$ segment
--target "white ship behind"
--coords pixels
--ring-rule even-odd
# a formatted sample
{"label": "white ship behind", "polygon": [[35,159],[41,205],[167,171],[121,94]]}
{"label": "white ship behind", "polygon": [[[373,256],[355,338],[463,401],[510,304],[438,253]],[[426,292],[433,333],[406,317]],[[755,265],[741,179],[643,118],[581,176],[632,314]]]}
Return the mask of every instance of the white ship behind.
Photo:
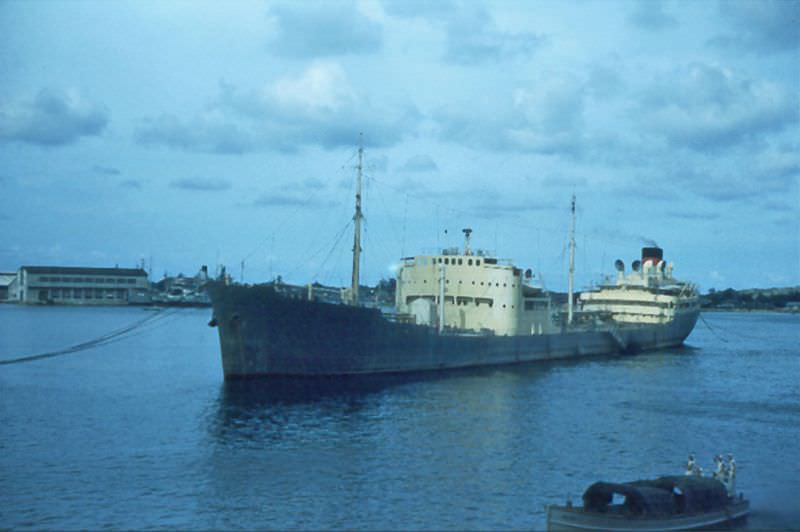
{"label": "white ship behind", "polygon": [[699,310],[699,292],[694,284],[676,279],[673,275],[673,264],[664,262],[662,249],[654,246],[642,248],[642,259],[633,261],[631,272],[626,274],[623,262],[618,259],[615,264],[617,271],[616,281],[602,284],[597,289],[582,293],[579,299],[582,311],[590,315],[603,316],[618,324],[661,324],[669,322],[684,314],[696,314]]}

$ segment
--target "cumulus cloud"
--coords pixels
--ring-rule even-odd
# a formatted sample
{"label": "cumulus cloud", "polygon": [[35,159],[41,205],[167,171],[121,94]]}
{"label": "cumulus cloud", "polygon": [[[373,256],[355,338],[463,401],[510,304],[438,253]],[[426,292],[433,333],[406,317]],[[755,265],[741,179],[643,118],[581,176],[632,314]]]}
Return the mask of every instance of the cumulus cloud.
{"label": "cumulus cloud", "polygon": [[798,121],[798,96],[781,85],[769,81],[744,79],[725,69],[700,63],[694,63],[685,68],[676,70],[656,81],[643,94],[638,112],[642,121],[643,130],[664,136],[670,144],[700,150],[730,146],[747,139],[782,130]]}
{"label": "cumulus cloud", "polygon": [[227,190],[231,188],[230,182],[224,179],[216,178],[194,177],[192,178],[188,178],[173,180],[170,184],[171,187],[180,189],[196,191],[220,191]]}
{"label": "cumulus cloud", "polygon": [[711,45],[738,52],[769,53],[797,50],[800,46],[800,32],[797,27],[800,22],[800,3],[795,0],[762,0],[757,2],[746,0],[727,0],[718,2],[721,19],[731,23],[733,32],[719,35],[708,41]]}
{"label": "cumulus cloud", "polygon": [[360,12],[355,2],[345,1],[316,3],[294,2],[271,7],[269,15],[274,19],[276,29],[272,48],[282,55],[299,58],[326,57],[345,54],[359,54],[375,52],[381,48],[383,36],[381,25]]}
{"label": "cumulus cloud", "polygon": [[488,12],[480,6],[470,2],[459,7],[445,22],[446,38],[446,50],[443,59],[456,64],[469,65],[510,59],[516,57],[529,55],[547,42],[546,37],[532,32],[511,33],[497,28]]}
{"label": "cumulus cloud", "polygon": [[105,107],[88,101],[76,91],[58,91],[44,88],[32,99],[14,103],[0,103],[0,142],[20,142],[44,146],[57,146],[71,144],[83,137],[99,135],[109,123],[109,112]]}
{"label": "cumulus cloud", "polygon": [[677,19],[664,11],[664,7],[662,2],[654,0],[650,0],[646,2],[639,2],[635,4],[634,11],[628,16],[627,21],[631,24],[640,28],[648,30],[662,30],[677,25]]}
{"label": "cumulus cloud", "polygon": [[411,156],[400,168],[401,171],[414,172],[425,172],[438,170],[438,166],[434,160],[427,154]]}
{"label": "cumulus cloud", "polygon": [[484,109],[479,111],[463,106],[453,106],[439,109],[432,114],[439,127],[441,139],[474,147],[548,154],[574,154],[580,151],[584,142],[584,88],[582,82],[570,76],[550,76],[529,86],[515,89],[510,96],[495,109]]}
{"label": "cumulus cloud", "polygon": [[499,28],[486,8],[475,0],[457,1],[385,0],[383,6],[387,15],[408,18],[426,19],[430,23],[442,28],[444,32],[444,50],[443,59],[450,63],[467,66],[499,61],[528,56],[546,44],[548,40],[545,35],[532,32],[513,32]]}
{"label": "cumulus cloud", "polygon": [[219,96],[203,112],[188,118],[165,115],[145,120],[135,135],[139,143],[163,145],[184,150],[235,154],[258,150],[293,151],[304,145],[316,145],[328,149],[357,144],[361,132],[366,146],[391,146],[414,132],[420,120],[420,112],[412,104],[383,102],[378,106],[352,88],[345,72],[337,62],[323,61],[313,63],[298,76],[282,78],[260,89],[240,89],[228,84],[222,84]]}

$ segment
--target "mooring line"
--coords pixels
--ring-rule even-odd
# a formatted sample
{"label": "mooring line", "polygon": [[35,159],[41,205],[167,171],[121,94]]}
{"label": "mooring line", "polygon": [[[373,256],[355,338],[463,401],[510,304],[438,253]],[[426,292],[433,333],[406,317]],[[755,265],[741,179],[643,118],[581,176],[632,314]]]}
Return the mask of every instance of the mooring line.
{"label": "mooring line", "polygon": [[171,315],[175,314],[178,310],[167,311],[165,312],[160,310],[155,313],[122,328],[112,331],[94,339],[71,346],[60,350],[10,359],[0,360],[0,365],[6,365],[30,362],[74,353],[105,345],[130,337],[132,335],[124,336],[135,330]]}
{"label": "mooring line", "polygon": [[728,340],[723,337],[717,333],[715,329],[711,327],[711,326],[705,319],[702,314],[700,312],[699,316],[702,321],[706,326],[718,339],[724,343],[728,343]]}

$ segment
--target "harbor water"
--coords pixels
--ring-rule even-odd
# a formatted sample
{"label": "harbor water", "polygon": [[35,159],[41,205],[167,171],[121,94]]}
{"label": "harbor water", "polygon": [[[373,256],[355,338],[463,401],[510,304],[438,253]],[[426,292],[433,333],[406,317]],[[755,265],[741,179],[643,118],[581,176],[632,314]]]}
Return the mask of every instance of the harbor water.
{"label": "harbor water", "polygon": [[[209,309],[76,308],[0,305],[0,361],[51,352],[54,356],[0,366],[0,529],[184,529],[543,530],[547,505],[579,500],[583,489],[596,480],[620,481],[682,472],[690,450],[708,472],[716,453],[734,453],[738,468],[737,489],[752,501],[752,513],[744,529],[800,529],[800,457],[800,315],[765,313],[704,313],[684,348],[620,357],[394,377],[223,382],[216,329],[208,328]],[[97,338],[84,349],[64,350]]]}

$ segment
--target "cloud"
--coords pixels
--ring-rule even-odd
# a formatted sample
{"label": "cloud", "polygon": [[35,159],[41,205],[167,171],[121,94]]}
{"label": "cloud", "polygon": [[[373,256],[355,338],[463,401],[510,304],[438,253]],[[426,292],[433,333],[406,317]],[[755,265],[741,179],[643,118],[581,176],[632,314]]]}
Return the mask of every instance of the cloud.
{"label": "cloud", "polygon": [[[797,205],[795,205],[787,201],[771,200],[767,200],[762,205],[766,210],[776,212],[797,212],[800,210]],[[795,223],[797,223],[797,219],[795,219]]]}
{"label": "cloud", "polygon": [[703,212],[699,211],[681,211],[667,210],[664,216],[693,221],[709,221],[717,219],[721,216],[716,213]]}
{"label": "cloud", "polygon": [[182,119],[170,114],[165,114],[155,118],[146,118],[135,133],[134,137],[139,144],[146,145],[162,145],[176,149],[224,154],[239,154],[253,150],[256,142],[252,131],[245,130],[238,124],[232,122],[220,113],[210,112],[204,112],[197,116],[187,119]]}
{"label": "cloud", "polygon": [[172,181],[169,185],[173,188],[196,191],[221,191],[231,189],[231,183],[225,179],[215,178],[193,177],[195,178],[186,178]]}
{"label": "cloud", "polygon": [[138,180],[134,179],[128,179],[120,182],[119,186],[123,188],[137,189],[138,190],[142,188],[142,182]]}
{"label": "cloud", "polygon": [[219,96],[204,110],[193,117],[184,118],[168,115],[146,119],[136,132],[136,140],[142,144],[159,145],[190,151],[236,154],[259,150],[291,152],[303,146],[314,145],[329,149],[357,144],[362,132],[365,146],[382,147],[393,145],[414,132],[421,118],[419,111],[409,103],[380,102],[379,106],[353,89],[345,72],[337,62],[321,61],[313,63],[297,76],[281,78],[260,89],[239,89],[229,84],[221,84]]}
{"label": "cloud", "polygon": [[536,183],[542,187],[553,188],[583,188],[588,186],[589,182],[585,176],[571,174],[569,175],[560,174],[556,175],[549,175],[540,179],[526,178],[527,181]]}
{"label": "cloud", "polygon": [[309,178],[303,181],[303,186],[309,189],[315,190],[319,190],[325,188],[325,183],[321,180],[317,178]]}
{"label": "cloud", "polygon": [[457,9],[457,7],[447,0],[430,1],[428,0],[384,0],[383,5],[385,11],[390,15],[409,18],[428,18],[441,20]]}
{"label": "cloud", "polygon": [[781,85],[769,81],[744,79],[725,69],[700,63],[694,63],[685,68],[677,69],[654,82],[642,95],[638,111],[643,131],[650,132],[663,136],[671,145],[685,147],[699,151],[730,146],[747,139],[758,138],[768,133],[779,131],[798,122],[798,96]]}
{"label": "cloud", "polygon": [[647,30],[661,30],[672,27],[677,26],[677,19],[664,11],[664,7],[662,2],[654,0],[646,2],[639,2],[635,4],[634,11],[628,16],[627,21],[634,26]]}
{"label": "cloud", "polygon": [[423,154],[421,155],[416,155],[409,158],[399,169],[400,171],[415,172],[425,172],[438,170],[438,166],[434,160],[427,154]]}
{"label": "cloud", "polygon": [[106,175],[117,175],[122,174],[120,170],[116,168],[99,165],[94,165],[92,168],[93,171],[99,174]]}
{"label": "cloud", "polygon": [[478,218],[491,220],[496,218],[511,217],[544,211],[558,210],[561,206],[554,202],[541,199],[519,199],[506,201],[499,198],[490,196],[476,203],[470,207],[470,214]]}
{"label": "cloud", "polygon": [[49,147],[72,144],[82,137],[97,136],[104,130],[109,121],[109,111],[104,107],[86,100],[76,91],[59,91],[43,88],[33,99],[12,104],[0,104],[0,142],[20,142]]}
{"label": "cloud", "polygon": [[464,65],[469,65],[506,60],[511,58],[528,56],[548,42],[546,37],[532,32],[513,33],[500,30],[495,26],[489,13],[479,5],[470,2],[459,6],[445,22],[446,39],[444,59],[449,62]]}
{"label": "cloud", "polygon": [[773,53],[800,49],[800,32],[797,27],[800,22],[800,3],[795,0],[762,0],[757,2],[745,0],[727,0],[718,2],[721,19],[731,24],[733,32],[719,35],[709,40],[710,45],[738,52]]}
{"label": "cloud", "polygon": [[337,55],[373,53],[381,49],[383,40],[382,26],[359,11],[355,2],[345,1],[334,2],[329,1],[314,3],[294,2],[273,6],[269,13],[275,24],[276,29],[272,49],[285,56],[297,58],[307,58],[328,57]]}
{"label": "cloud", "polygon": [[476,148],[550,154],[576,154],[581,151],[585,142],[584,123],[584,90],[582,82],[570,76],[557,76],[553,74],[527,87],[516,88],[506,100],[499,100],[496,109],[477,109],[469,106],[455,105],[434,111],[433,116],[438,125],[441,139]]}
{"label": "cloud", "polygon": [[276,194],[268,193],[263,193],[248,204],[253,207],[289,207],[293,206],[316,207],[328,207],[336,204],[335,203],[306,197],[299,197],[280,193]]}

